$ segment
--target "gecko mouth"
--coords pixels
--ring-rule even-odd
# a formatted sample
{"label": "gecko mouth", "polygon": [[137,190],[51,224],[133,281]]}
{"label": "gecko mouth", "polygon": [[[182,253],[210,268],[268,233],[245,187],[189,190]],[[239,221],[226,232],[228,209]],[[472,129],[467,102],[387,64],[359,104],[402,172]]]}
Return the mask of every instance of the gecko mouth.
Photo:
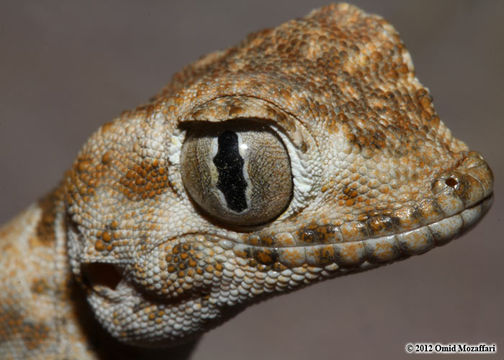
{"label": "gecko mouth", "polygon": [[364,270],[424,253],[435,247],[443,245],[460,236],[474,226],[490,208],[493,201],[493,195],[491,194],[474,205],[465,209],[458,213],[444,218],[438,221],[410,230],[387,235],[356,240],[327,244],[311,244],[277,247],[270,247],[238,244],[234,248],[235,252],[244,257],[252,257],[259,263],[267,265],[277,261],[288,268],[301,267],[305,265],[322,268],[331,272],[338,271],[343,272]]}

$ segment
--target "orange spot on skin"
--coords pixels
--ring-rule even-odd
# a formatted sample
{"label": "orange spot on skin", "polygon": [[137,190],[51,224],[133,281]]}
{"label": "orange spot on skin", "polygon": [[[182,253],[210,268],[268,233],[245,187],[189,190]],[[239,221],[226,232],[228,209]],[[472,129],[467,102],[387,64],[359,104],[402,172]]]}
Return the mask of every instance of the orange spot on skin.
{"label": "orange spot on skin", "polygon": [[79,161],[77,165],[77,168],[79,172],[86,172],[90,167],[90,161],[86,160],[81,160],[83,161]]}
{"label": "orange spot on skin", "polygon": [[153,160],[144,160],[139,164],[132,166],[123,177],[119,179],[119,183],[123,187],[119,190],[130,200],[143,200],[155,198],[158,195],[163,193],[167,188],[172,186],[169,181],[166,175],[162,176],[162,174],[166,174],[166,168],[160,167],[160,162],[157,158]]}
{"label": "orange spot on skin", "polygon": [[105,245],[102,240],[97,240],[95,243],[95,249],[98,251],[102,251],[106,249]]}
{"label": "orange spot on skin", "polygon": [[108,232],[104,232],[102,235],[102,237],[103,241],[108,242],[110,242],[112,238],[111,234]]}
{"label": "orange spot on skin", "polygon": [[104,165],[106,165],[110,164],[113,158],[113,156],[112,151],[108,151],[104,154],[103,155],[101,160]]}

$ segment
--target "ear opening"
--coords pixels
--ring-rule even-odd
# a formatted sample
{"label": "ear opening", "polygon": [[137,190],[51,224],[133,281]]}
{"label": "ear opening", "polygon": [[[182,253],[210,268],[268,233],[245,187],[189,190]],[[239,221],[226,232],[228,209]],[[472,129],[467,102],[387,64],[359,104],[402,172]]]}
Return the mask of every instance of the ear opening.
{"label": "ear opening", "polygon": [[121,272],[116,265],[108,263],[90,263],[81,265],[81,272],[84,283],[92,289],[107,288],[111,290],[116,290],[117,286],[123,277]]}

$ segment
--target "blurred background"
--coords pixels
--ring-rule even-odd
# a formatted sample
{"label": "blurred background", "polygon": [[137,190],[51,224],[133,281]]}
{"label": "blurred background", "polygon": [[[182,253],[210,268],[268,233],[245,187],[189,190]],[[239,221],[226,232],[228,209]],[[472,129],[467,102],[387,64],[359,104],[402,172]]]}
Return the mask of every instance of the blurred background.
{"label": "blurred background", "polygon": [[[436,342],[497,343],[499,355],[467,356],[463,359],[502,359],[504,352],[504,261],[504,198],[503,194],[504,164],[504,1],[362,0],[353,3],[369,12],[381,14],[395,26],[412,54],[420,81],[431,90],[437,111],[454,134],[485,155],[496,176],[494,207],[474,230],[448,245],[422,256],[366,273],[327,281],[288,295],[275,298],[249,308],[235,318],[204,336],[193,355],[193,359],[366,359],[421,359],[426,355],[408,355],[403,351],[406,342]],[[178,69],[208,52],[233,45],[252,31],[275,26],[292,18],[304,16],[312,9],[328,3],[324,1],[283,0],[225,1],[19,1],[1,0],[0,12],[0,223],[4,222],[56,185],[83,143],[95,129],[124,110],[144,102],[162,87]],[[447,358],[440,355],[428,358]]]}

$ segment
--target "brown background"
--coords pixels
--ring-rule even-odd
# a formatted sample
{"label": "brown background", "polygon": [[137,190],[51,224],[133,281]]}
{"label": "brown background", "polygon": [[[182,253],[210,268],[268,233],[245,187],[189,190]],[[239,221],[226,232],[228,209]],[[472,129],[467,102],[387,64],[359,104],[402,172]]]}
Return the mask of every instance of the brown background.
{"label": "brown background", "polygon": [[[250,308],[231,321],[206,335],[194,353],[193,359],[363,359],[367,358],[424,359],[425,355],[405,355],[404,346],[407,342],[437,342],[498,343],[498,356],[466,356],[462,358],[504,359],[503,210],[504,76],[504,1],[399,1],[356,1],[360,7],[384,16],[398,29],[411,52],[420,80],[431,89],[438,112],[456,136],[484,154],[493,168],[496,178],[496,196],[493,208],[476,229],[445,247],[437,249],[425,255],[367,273],[328,281]],[[3,1],[0,6],[0,223],[4,222],[56,184],[82,144],[92,131],[125,109],[136,106],[158,91],[174,72],[206,52],[232,45],[252,31],[276,25],[323,5],[323,1],[195,1],[176,2],[168,1]]]}

